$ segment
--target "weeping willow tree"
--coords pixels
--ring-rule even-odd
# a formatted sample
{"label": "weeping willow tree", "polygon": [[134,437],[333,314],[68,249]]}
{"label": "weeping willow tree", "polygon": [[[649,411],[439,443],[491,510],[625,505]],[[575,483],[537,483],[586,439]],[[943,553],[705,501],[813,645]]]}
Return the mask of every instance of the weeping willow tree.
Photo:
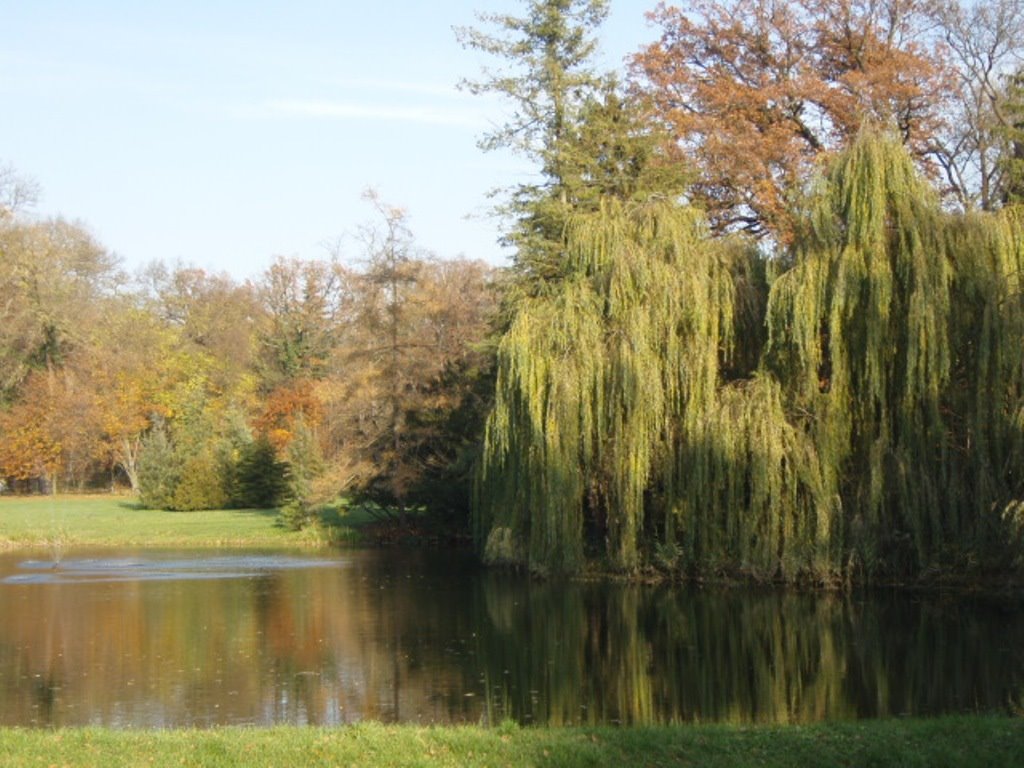
{"label": "weeping willow tree", "polygon": [[750,370],[763,336],[751,329],[761,320],[750,251],[730,241],[710,239],[698,213],[672,204],[605,200],[593,211],[568,217],[560,247],[563,273],[520,298],[499,347],[495,406],[488,421],[477,487],[476,520],[487,558],[523,563],[540,572],[577,570],[593,546],[617,569],[631,570],[646,559],[692,573],[736,572],[772,579],[913,575],[928,571],[1023,565],[1024,541],[1024,213],[1018,210],[967,217],[945,213],[896,138],[866,129],[821,180],[805,211],[803,229],[786,261],[792,265],[772,286],[766,310],[767,337],[759,370]]}
{"label": "weeping willow tree", "polygon": [[866,130],[833,166],[810,209],[806,229],[796,243],[795,267],[775,282],[770,298],[767,367],[785,388],[791,413],[798,413],[815,446],[826,494],[834,494],[844,511],[832,521],[830,548],[835,567],[863,567],[867,573],[906,574],[947,567],[957,558],[989,556],[996,533],[994,506],[1005,505],[1010,492],[1007,462],[1019,457],[1020,428],[1012,414],[1019,409],[1021,347],[1017,281],[1020,264],[1013,217],[964,219],[944,213],[896,138]]}
{"label": "weeping willow tree", "polygon": [[1024,566],[1024,333],[1024,208],[1012,205],[995,215],[983,214],[966,217],[947,233],[954,266],[952,325],[953,355],[950,386],[944,397],[945,408],[956,417],[953,432],[951,485],[946,494],[962,559],[1000,569]]}
{"label": "weeping willow tree", "polygon": [[917,175],[909,157],[893,139],[867,131],[835,163],[811,209],[807,229],[796,245],[796,267],[776,281],[769,302],[769,363],[801,408],[814,415],[810,425],[828,486],[836,491],[850,514],[842,531],[840,549],[849,542],[870,571],[880,562],[926,561],[948,522],[943,516],[942,473],[946,465],[946,425],[940,409],[940,395],[949,380],[950,261],[944,246],[942,217],[932,192]]}
{"label": "weeping willow tree", "polygon": [[573,571],[583,561],[585,528],[604,540],[607,557],[616,568],[635,568],[648,491],[657,482],[665,483],[667,462],[680,429],[698,420],[714,398],[722,349],[731,343],[734,297],[725,250],[707,240],[701,219],[688,209],[662,202],[632,205],[609,198],[593,212],[569,218],[564,236],[565,277],[521,301],[499,348],[495,407],[487,423],[476,505],[478,530],[489,539],[489,557],[524,561],[537,571]]}
{"label": "weeping willow tree", "polygon": [[834,528],[839,505],[827,487],[812,438],[788,420],[780,385],[769,376],[761,374],[751,380],[734,382],[721,386],[696,423],[685,430],[675,452],[675,480],[671,513],[664,543],[679,548],[680,565],[700,573],[739,573],[759,580],[810,577],[822,579],[831,575],[834,558]]}

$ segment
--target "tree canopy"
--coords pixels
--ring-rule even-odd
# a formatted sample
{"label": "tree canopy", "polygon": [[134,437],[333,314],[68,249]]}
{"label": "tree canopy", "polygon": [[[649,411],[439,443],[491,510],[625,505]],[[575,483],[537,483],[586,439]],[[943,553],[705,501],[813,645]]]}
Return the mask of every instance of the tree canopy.
{"label": "tree canopy", "polygon": [[701,0],[683,7],[662,3],[649,16],[661,29],[661,39],[637,54],[632,65],[640,87],[651,96],[658,117],[667,122],[696,173],[691,195],[706,211],[716,231],[745,231],[759,237],[771,235],[785,242],[792,236],[792,203],[821,154],[838,149],[855,136],[865,119],[893,127],[917,158],[928,159],[931,140],[943,120],[943,97],[950,89],[951,70],[928,37],[927,4],[921,0],[885,2],[797,0]]}
{"label": "tree canopy", "polygon": [[1018,306],[1020,219],[1014,211],[990,218],[946,214],[896,135],[867,129],[833,162],[799,220],[789,268],[771,285],[766,318],[769,334],[760,371],[737,379],[722,365],[732,349],[740,244],[711,236],[699,213],[672,203],[632,207],[615,200],[570,220],[563,245],[573,267],[554,291],[522,302],[499,347],[495,408],[487,423],[477,506],[486,556],[543,571],[578,570],[589,549],[624,571],[638,568],[643,550],[674,553],[672,560],[696,572],[730,570],[765,578],[834,578],[854,574],[902,576],[950,563],[1007,562],[1006,541],[1020,541],[1013,510],[1020,480],[1014,468],[1020,449],[1020,344]]}

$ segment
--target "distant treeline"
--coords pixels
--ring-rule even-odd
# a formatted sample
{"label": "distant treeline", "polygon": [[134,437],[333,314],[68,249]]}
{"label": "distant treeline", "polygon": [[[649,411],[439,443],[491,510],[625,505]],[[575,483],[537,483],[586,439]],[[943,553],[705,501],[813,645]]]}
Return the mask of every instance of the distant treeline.
{"label": "distant treeline", "polygon": [[402,211],[372,199],[380,219],[367,228],[363,249],[347,264],[334,255],[317,261],[279,258],[260,277],[244,282],[186,265],[155,264],[130,277],[81,225],[11,212],[0,222],[0,314],[0,478],[14,491],[130,487],[148,506],[184,510],[288,504],[288,520],[297,526],[309,521],[315,504],[345,495],[396,508],[426,500],[466,521],[470,463],[465,434],[478,431],[484,407],[476,403],[491,358],[482,345],[496,301],[495,270],[477,261],[435,259],[417,249]]}

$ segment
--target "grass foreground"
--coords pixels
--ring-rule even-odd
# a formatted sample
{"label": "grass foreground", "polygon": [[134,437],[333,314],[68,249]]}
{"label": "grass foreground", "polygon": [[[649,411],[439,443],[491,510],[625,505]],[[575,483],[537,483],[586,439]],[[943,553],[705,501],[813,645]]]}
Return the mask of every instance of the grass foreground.
{"label": "grass foreground", "polygon": [[0,496],[0,549],[46,547],[54,549],[102,547],[212,547],[293,548],[319,546],[329,543],[331,536],[318,528],[294,531],[280,524],[276,510],[219,510],[184,512],[143,509],[133,497],[125,495],[56,495],[52,496]]}
{"label": "grass foreground", "polygon": [[508,724],[496,728],[388,726],[371,723],[340,727],[219,728],[210,730],[117,730],[94,728],[46,730],[0,729],[0,764],[7,766],[213,766],[423,766],[540,766],[552,768],[650,766],[917,766],[1018,766],[1024,754],[1024,718],[970,716],[929,719],[889,719],[793,726],[745,726],[711,725],[611,728],[521,728]]}

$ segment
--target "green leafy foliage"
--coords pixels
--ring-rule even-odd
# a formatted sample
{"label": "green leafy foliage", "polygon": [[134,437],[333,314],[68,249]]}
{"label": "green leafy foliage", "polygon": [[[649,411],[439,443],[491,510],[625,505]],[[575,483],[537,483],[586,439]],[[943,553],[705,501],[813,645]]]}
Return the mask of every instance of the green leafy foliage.
{"label": "green leafy foliage", "polygon": [[1005,125],[1001,130],[1003,146],[998,165],[1001,172],[1001,193],[1004,202],[1017,204],[1024,203],[1024,69],[1006,78],[1001,107],[1001,111],[1005,116]]}
{"label": "green leafy foliage", "polygon": [[712,398],[722,349],[731,345],[733,298],[727,250],[705,239],[700,219],[688,209],[665,203],[634,205],[608,200],[598,211],[570,219],[565,238],[566,277],[540,296],[523,301],[499,347],[495,406],[487,425],[478,492],[478,523],[484,536],[494,529],[508,528],[525,543],[530,566],[536,570],[575,570],[582,564],[585,520],[607,544],[607,555],[616,567],[632,570],[638,563],[638,539],[643,526],[647,491],[653,484],[672,485],[675,475],[668,458],[681,429],[696,421]]}
{"label": "green leafy foliage", "polygon": [[222,509],[229,505],[230,499],[225,483],[225,465],[208,451],[204,451],[188,458],[183,464],[179,480],[167,509],[186,511]]}
{"label": "green leafy foliage", "polygon": [[248,508],[270,508],[278,506],[286,497],[289,489],[289,468],[287,463],[278,459],[276,449],[265,436],[261,436],[242,449],[234,474],[238,495],[233,501],[236,506]]}
{"label": "green leafy foliage", "polygon": [[281,519],[291,529],[300,530],[311,524],[316,518],[313,501],[314,493],[314,481],[323,471],[323,460],[315,435],[303,419],[299,417],[294,429],[294,436],[287,449],[287,502],[280,510]]}
{"label": "green leafy foliage", "polygon": [[941,394],[948,381],[951,349],[949,334],[951,263],[942,238],[946,223],[930,190],[917,175],[908,154],[891,138],[867,133],[836,161],[812,208],[806,231],[796,245],[796,266],[773,285],[769,322],[771,367],[800,407],[815,416],[809,424],[831,492],[839,495],[847,512],[843,526],[834,529],[841,550],[856,554],[870,571],[882,564],[903,572],[922,566],[943,536],[941,515],[946,425],[940,408]]}
{"label": "green leafy foliage", "polygon": [[143,506],[153,509],[172,509],[176,489],[181,477],[181,464],[168,437],[166,429],[161,422],[143,439],[140,454],[138,472],[140,500]]}
{"label": "green leafy foliage", "polygon": [[266,437],[233,443],[223,436],[211,435],[198,444],[191,440],[188,432],[169,435],[162,422],[144,438],[139,462],[140,502],[147,508],[186,511],[221,509],[229,507],[266,508],[277,506],[289,495],[290,470],[287,463],[278,459],[276,450]]}
{"label": "green leafy foliage", "polygon": [[[735,327],[755,328],[764,304],[758,260],[737,243],[708,237],[699,214],[671,203],[632,205],[605,199],[598,212],[570,217],[562,244],[564,275],[519,303],[499,347],[495,405],[487,424],[477,489],[477,523],[482,550],[495,561],[518,561],[539,572],[579,570],[590,540],[615,568],[631,570],[647,562],[671,561],[672,571],[741,573],[760,579],[829,579],[854,576],[897,578],[951,568],[963,571],[1011,567],[1019,534],[1024,400],[1024,313],[1020,277],[1024,270],[1024,223],[1018,210],[963,218],[944,212],[897,139],[868,129],[831,166],[807,204],[786,271],[774,281],[766,304],[767,344],[755,333],[735,343]],[[749,377],[759,347],[764,353],[761,369]]]}

